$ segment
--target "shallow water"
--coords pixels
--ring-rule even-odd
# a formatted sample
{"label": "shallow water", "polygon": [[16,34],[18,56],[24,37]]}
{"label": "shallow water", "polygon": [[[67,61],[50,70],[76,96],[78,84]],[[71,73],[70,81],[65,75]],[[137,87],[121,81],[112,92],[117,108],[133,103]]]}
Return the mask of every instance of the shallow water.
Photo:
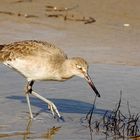
{"label": "shallow water", "polygon": [[[55,139],[59,140],[66,139],[90,139],[90,134],[86,121],[82,122],[90,108],[92,107],[92,103],[94,98],[92,91],[86,82],[82,79],[76,77],[72,79],[65,82],[36,82],[34,89],[38,92],[43,96],[49,99],[55,103],[58,109],[63,116],[65,120],[65,122],[53,118],[45,103],[31,96],[31,100],[32,108],[35,118],[36,119],[29,123],[28,117],[29,113],[23,91],[23,86],[26,82],[17,73],[12,71],[8,68],[0,64],[0,75],[1,79],[3,79],[0,83],[0,107],[0,138],[5,140],[9,139],[9,140],[13,139],[17,140],[24,139],[32,139],[36,140]],[[127,113],[127,101],[129,101],[131,110],[134,114],[140,112],[140,103],[139,88],[140,78],[139,80],[140,72],[140,67],[134,67],[114,65],[105,65],[98,64],[94,65],[91,65],[89,72],[95,83],[95,84],[101,95],[101,99],[97,99],[95,107],[94,118],[103,116],[106,110],[110,110],[114,108],[119,99],[120,93],[121,89],[123,94],[121,108],[122,112]],[[105,138],[104,134],[98,134],[94,133],[94,138]]]}

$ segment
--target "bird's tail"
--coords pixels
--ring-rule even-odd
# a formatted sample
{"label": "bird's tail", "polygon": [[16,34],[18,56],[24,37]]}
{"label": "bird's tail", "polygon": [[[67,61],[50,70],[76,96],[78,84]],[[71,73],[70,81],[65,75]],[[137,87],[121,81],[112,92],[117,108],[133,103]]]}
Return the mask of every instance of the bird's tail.
{"label": "bird's tail", "polygon": [[4,47],[4,45],[0,45],[0,52]]}
{"label": "bird's tail", "polygon": [[4,45],[0,45],[0,63],[4,62],[3,61],[3,56],[2,58],[3,55],[2,50],[4,47]]}

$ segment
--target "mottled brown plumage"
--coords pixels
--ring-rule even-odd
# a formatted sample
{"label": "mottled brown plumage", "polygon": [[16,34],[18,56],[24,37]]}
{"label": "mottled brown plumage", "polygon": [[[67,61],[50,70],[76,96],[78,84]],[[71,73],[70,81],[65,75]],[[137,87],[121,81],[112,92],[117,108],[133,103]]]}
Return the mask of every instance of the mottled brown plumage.
{"label": "mottled brown plumage", "polygon": [[8,44],[0,45],[0,62],[3,63],[11,68],[12,68],[18,72],[26,78],[27,78],[28,82],[26,90],[26,94],[27,102],[29,107],[30,117],[33,118],[33,117],[30,105],[29,97],[29,93],[33,94],[34,95],[44,101],[47,102],[54,116],[55,114],[59,117],[61,116],[60,115],[55,105],[50,101],[41,96],[32,90],[32,88],[34,81],[39,80],[47,80],[64,81],[74,76],[78,76],[86,79],[86,80],[95,92],[98,97],[100,97],[99,93],[95,87],[91,79],[88,74],[88,64],[83,58],[79,57],[74,57],[69,59],[65,53],[62,50],[47,42],[42,41],[30,40],[26,40],[28,41],[24,41],[16,42]]}
{"label": "mottled brown plumage", "polygon": [[50,55],[51,56],[52,54],[53,58],[55,54],[57,58],[58,57],[61,57],[61,59],[66,59],[67,57],[64,52],[60,49],[51,44],[48,43],[48,42],[32,40],[26,40],[28,41],[24,41],[16,42],[8,44],[0,45],[0,60],[1,62],[9,60],[15,60],[17,58],[23,58],[27,56],[33,55],[44,56],[44,58],[46,54]]}

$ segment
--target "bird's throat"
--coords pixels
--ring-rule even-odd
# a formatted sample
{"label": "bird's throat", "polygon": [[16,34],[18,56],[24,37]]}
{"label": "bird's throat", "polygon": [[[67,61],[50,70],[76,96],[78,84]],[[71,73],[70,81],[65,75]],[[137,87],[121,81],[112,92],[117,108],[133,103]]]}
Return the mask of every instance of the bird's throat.
{"label": "bird's throat", "polygon": [[62,66],[61,73],[60,71],[61,75],[62,80],[67,80],[73,77],[74,76],[72,71],[71,70],[71,65],[70,60],[67,59],[67,61],[66,59]]}

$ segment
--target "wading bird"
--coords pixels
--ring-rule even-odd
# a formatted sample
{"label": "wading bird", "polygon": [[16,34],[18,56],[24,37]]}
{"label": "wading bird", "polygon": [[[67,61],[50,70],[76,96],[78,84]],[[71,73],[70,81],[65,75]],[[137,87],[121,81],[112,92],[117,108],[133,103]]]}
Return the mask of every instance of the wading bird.
{"label": "wading bird", "polygon": [[24,41],[16,42],[8,44],[0,45],[0,63],[2,63],[15,70],[25,77],[26,78],[28,82],[27,84],[25,93],[28,105],[31,120],[33,116],[30,103],[29,96],[31,94],[42,100],[47,103],[49,108],[54,116],[58,115],[59,119],[61,116],[58,111],[56,106],[49,100],[41,96],[32,89],[32,87],[35,81],[47,81],[51,80],[56,81],[64,81],[73,77],[74,76],[78,76],[85,79],[94,91],[99,98],[101,96],[100,95],[93,83],[89,75],[88,74],[88,64],[83,58],[79,57],[68,58],[67,56],[62,50],[47,42],[32,40],[28,40]]}

